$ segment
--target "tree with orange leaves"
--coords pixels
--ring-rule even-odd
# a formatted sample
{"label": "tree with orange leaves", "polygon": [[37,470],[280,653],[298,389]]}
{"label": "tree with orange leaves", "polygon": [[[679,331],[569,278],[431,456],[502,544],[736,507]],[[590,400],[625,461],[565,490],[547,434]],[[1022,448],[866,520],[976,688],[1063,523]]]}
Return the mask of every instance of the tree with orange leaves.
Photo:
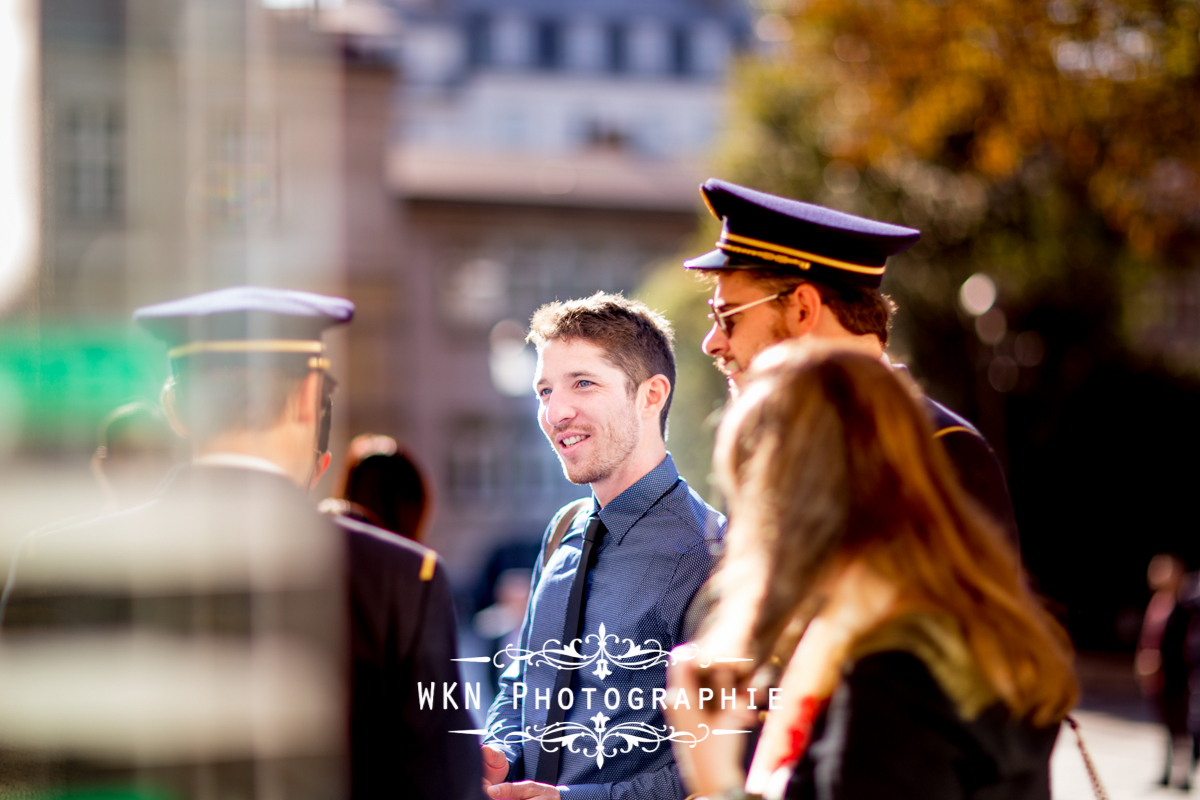
{"label": "tree with orange leaves", "polygon": [[[990,274],[1013,309],[1040,303],[1043,295],[1078,297],[1083,316],[1092,318],[1094,336],[1130,333],[1134,344],[1181,348],[1156,314],[1178,269],[1192,267],[1200,253],[1200,14],[1191,0],[1054,0],[1047,4],[1017,0],[813,0],[772,11],[775,46],[774,57],[745,62],[735,80],[733,124],[723,152],[723,175],[764,189],[918,227],[927,235],[909,258],[899,259],[889,286],[923,324],[949,307],[960,283],[975,271]],[[1181,362],[1193,370],[1200,364],[1200,348],[1184,345]],[[911,350],[922,355],[921,326],[905,328]]]}

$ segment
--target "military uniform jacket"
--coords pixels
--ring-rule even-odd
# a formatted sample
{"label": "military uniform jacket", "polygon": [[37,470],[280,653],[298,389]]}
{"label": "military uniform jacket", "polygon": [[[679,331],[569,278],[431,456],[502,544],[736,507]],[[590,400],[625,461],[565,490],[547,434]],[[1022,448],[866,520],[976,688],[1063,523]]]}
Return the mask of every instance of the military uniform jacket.
{"label": "military uniform jacket", "polygon": [[[460,800],[464,798],[483,798],[480,745],[478,737],[450,732],[477,728],[467,711],[444,701],[447,691],[463,705],[456,664],[455,616],[450,588],[434,551],[363,522],[335,516],[346,540],[352,658],[351,709],[351,757],[353,798],[411,798]],[[421,709],[417,686],[433,687],[433,701]]]}
{"label": "military uniform jacket", "polygon": [[991,447],[975,427],[969,422],[933,400],[925,398],[926,411],[934,427],[934,435],[942,444],[956,468],[963,488],[1002,528],[1014,546],[1019,550],[1019,537],[1015,514],[1004,473]]}
{"label": "military uniform jacket", "polygon": [[[475,728],[465,710],[442,709],[442,685],[456,682],[454,615],[447,581],[432,551],[359,522],[336,522],[315,512],[307,499],[286,477],[260,470],[205,466],[181,468],[157,499],[137,508],[33,538],[22,548],[3,628],[0,668],[14,690],[25,673],[12,667],[41,658],[61,679],[60,689],[80,699],[67,715],[53,696],[39,697],[33,674],[28,702],[45,707],[26,747],[0,752],[0,774],[29,774],[29,758],[39,766],[39,789],[50,792],[135,781],[181,798],[207,796],[307,798],[482,798],[479,741],[450,731]],[[416,682],[437,683],[433,707],[419,708]],[[22,731],[10,728],[7,741],[21,741]],[[115,708],[105,698],[126,698]]]}

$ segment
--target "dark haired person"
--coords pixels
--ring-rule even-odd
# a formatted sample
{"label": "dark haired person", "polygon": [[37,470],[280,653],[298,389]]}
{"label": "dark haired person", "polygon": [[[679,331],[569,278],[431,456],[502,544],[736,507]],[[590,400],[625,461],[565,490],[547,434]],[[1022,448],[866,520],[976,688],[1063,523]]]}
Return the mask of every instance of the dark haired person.
{"label": "dark haired person", "polygon": [[695,698],[701,686],[743,696],[776,659],[786,665],[747,772],[743,767],[744,737],[705,735],[705,729],[745,730],[758,715],[742,706],[667,704],[668,722],[703,739],[694,747],[674,745],[690,790],[709,800],[876,800],[1050,800],[1049,759],[1060,725],[1078,692],[1068,636],[1025,586],[1016,552],[997,525],[968,500],[907,380],[872,357],[816,341],[772,347],[754,364],[747,384],[720,423],[713,467],[731,509],[727,556],[714,579],[721,598],[697,646],[728,661],[681,660],[670,668],[670,684]]}
{"label": "dark haired person", "polygon": [[[456,682],[454,621],[450,591],[435,552],[362,524],[318,515],[305,495],[328,465],[327,426],[333,384],[321,334],[327,327],[350,321],[354,305],[341,298],[277,289],[239,286],[138,309],[134,319],[167,344],[171,375],[163,400],[175,427],[186,433],[195,456],[149,504],[30,540],[19,563],[0,653],[39,653],[72,701],[69,714],[55,715],[63,703],[54,696],[39,697],[37,681],[21,686],[6,672],[6,689],[22,693],[39,718],[29,741],[52,751],[44,760],[71,758],[51,789],[83,790],[129,780],[139,791],[185,797],[481,798],[477,742],[453,731],[473,727],[465,710],[442,710],[443,686]],[[435,687],[434,707],[420,708],[417,683]],[[35,649],[48,631],[60,635],[57,651]],[[6,742],[21,744],[24,731],[6,725]]]}
{"label": "dark haired person", "polygon": [[[716,249],[683,264],[716,284],[709,317],[715,321],[702,346],[735,390],[758,353],[785,338],[825,340],[882,359],[895,304],[879,290],[888,257],[914,246],[921,232],[769,194],[711,178],[700,188],[707,207],[724,224]],[[923,402],[934,426],[934,432],[954,462],[966,491],[1003,526],[1014,543],[1019,542],[1016,521],[1004,474],[990,446],[972,424],[927,397]]]}
{"label": "dark haired person", "polygon": [[[666,735],[661,710],[653,701],[655,690],[664,690],[666,654],[693,633],[684,629],[687,607],[709,575],[724,531],[724,519],[684,483],[666,449],[667,418],[676,375],[670,323],[641,303],[616,295],[599,293],[588,298],[545,305],[534,314],[528,338],[539,351],[535,383],[540,424],[570,481],[591,486],[592,499],[563,508],[548,527],[533,577],[532,596],[520,634],[520,650],[544,652],[575,641],[575,654],[516,659],[502,675],[500,690],[490,710],[483,754],[485,780],[491,797],[680,800],[686,796],[666,740],[626,749],[623,738],[607,734],[622,725]],[[622,660],[632,645],[643,649],[641,655]],[[559,541],[556,537],[562,521],[570,521]],[[602,644],[609,657],[596,658]]]}
{"label": "dark haired person", "polygon": [[432,487],[412,454],[401,448],[393,437],[375,434],[361,434],[353,439],[347,448],[345,475],[337,497],[324,500],[319,507],[322,512],[341,515],[366,522],[420,543],[433,514],[434,500]]}

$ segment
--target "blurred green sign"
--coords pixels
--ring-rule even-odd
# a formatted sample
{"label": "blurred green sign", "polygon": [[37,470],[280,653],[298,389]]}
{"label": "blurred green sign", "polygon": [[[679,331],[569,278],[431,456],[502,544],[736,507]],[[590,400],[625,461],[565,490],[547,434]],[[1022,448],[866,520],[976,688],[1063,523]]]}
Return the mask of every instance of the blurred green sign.
{"label": "blurred green sign", "polygon": [[168,371],[163,347],[147,337],[124,326],[57,325],[32,332],[27,329],[0,329],[0,403],[5,431],[0,431],[0,437],[38,442],[52,440],[60,445],[83,444],[94,438],[96,426],[110,410],[134,398],[156,400]]}
{"label": "blurred green sign", "polygon": [[174,800],[173,796],[154,789],[124,788],[111,788],[107,789],[78,790],[44,797],[42,800]]}

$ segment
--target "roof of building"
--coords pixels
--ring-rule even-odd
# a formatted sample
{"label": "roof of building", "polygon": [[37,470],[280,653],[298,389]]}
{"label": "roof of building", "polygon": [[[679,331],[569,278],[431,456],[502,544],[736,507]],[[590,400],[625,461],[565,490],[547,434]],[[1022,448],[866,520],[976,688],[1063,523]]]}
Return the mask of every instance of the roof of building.
{"label": "roof of building", "polygon": [[405,146],[394,148],[388,163],[388,184],[397,194],[410,199],[443,200],[579,207],[693,212],[700,202],[696,187],[703,178],[703,165],[676,161],[644,161],[627,155],[587,152],[564,158],[546,158],[508,153],[470,152]]}

